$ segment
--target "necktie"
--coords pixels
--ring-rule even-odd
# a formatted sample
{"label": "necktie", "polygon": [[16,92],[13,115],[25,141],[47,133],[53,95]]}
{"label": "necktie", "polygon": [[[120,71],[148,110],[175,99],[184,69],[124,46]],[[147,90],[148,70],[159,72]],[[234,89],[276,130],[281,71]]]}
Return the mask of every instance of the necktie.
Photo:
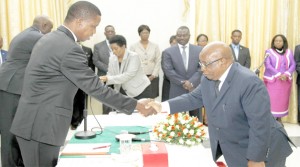
{"label": "necktie", "polygon": [[185,50],[186,46],[182,46],[183,52],[182,50],[182,55],[183,63],[185,67],[186,70],[187,68],[187,60],[186,51]]}
{"label": "necktie", "polygon": [[239,48],[238,46],[234,46],[234,50],[236,58],[236,60],[238,60]]}
{"label": "necktie", "polygon": [[216,80],[215,83],[215,96],[217,99],[217,95],[218,96],[220,92],[219,87],[219,85],[221,81],[220,80]]}

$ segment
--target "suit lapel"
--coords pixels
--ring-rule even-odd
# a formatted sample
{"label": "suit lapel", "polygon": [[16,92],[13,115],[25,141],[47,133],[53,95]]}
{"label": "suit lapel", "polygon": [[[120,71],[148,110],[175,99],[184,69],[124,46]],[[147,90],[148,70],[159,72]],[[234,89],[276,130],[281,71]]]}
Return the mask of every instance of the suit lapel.
{"label": "suit lapel", "polygon": [[127,66],[129,60],[127,60],[128,58],[128,54],[130,54],[126,51],[122,61],[120,71],[119,70],[120,74],[123,73],[124,70]]}
{"label": "suit lapel", "polygon": [[[175,48],[174,46],[175,53],[176,53],[178,54],[174,54],[174,58],[176,61],[177,60],[177,61],[173,63],[179,64],[178,63],[179,60],[180,65],[181,63],[180,67],[182,68],[182,70],[186,71],[185,68],[184,64],[183,63],[182,55],[178,44]],[[177,57],[177,59],[175,57],[176,55]]]}
{"label": "suit lapel", "polygon": [[[217,98],[216,98],[214,103],[212,107],[212,111],[213,111],[223,97],[230,88],[231,85],[230,84],[232,81],[234,77],[234,75],[236,71],[237,65],[240,65],[237,63],[233,63],[230,70],[229,71],[229,72],[222,86],[219,94]],[[212,89],[214,93],[214,84],[210,84],[212,85]]]}

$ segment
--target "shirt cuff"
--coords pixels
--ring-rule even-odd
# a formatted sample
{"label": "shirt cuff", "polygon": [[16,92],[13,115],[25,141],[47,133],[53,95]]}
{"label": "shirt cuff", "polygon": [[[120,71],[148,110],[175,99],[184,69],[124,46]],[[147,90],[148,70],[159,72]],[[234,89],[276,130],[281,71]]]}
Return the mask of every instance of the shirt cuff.
{"label": "shirt cuff", "polygon": [[170,113],[170,106],[168,102],[166,101],[161,103],[162,108],[162,112],[165,113],[171,114]]}

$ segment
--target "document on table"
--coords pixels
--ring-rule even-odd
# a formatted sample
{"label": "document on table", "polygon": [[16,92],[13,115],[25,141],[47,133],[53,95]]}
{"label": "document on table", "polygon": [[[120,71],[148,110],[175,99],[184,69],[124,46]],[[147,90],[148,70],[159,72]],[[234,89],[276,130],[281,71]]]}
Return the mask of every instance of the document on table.
{"label": "document on table", "polygon": [[78,155],[105,155],[109,154],[111,143],[82,143],[75,144],[71,143],[73,144],[68,143],[62,151],[61,155],[63,156]]}

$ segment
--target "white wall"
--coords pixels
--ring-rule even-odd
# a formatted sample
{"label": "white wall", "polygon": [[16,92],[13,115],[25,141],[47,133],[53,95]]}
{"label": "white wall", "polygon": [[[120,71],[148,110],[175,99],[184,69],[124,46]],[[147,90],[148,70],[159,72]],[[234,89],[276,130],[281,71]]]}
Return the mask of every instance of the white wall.
{"label": "white wall", "polygon": [[109,24],[114,26],[117,34],[123,35],[127,40],[127,44],[128,48],[134,43],[140,39],[137,30],[140,24],[145,24],[149,26],[151,30],[150,39],[153,42],[158,44],[161,50],[161,51],[168,47],[169,47],[169,37],[174,34],[179,26],[185,25],[189,27],[191,31],[191,43],[194,43],[194,24],[193,7],[194,1],[190,0],[190,11],[188,15],[185,20],[182,16],[185,8],[184,5],[184,0],[88,0],[98,6],[102,14],[100,25],[97,28],[97,33],[88,41],[84,42],[85,45],[93,48],[93,45],[105,39],[104,32],[104,27]]}

